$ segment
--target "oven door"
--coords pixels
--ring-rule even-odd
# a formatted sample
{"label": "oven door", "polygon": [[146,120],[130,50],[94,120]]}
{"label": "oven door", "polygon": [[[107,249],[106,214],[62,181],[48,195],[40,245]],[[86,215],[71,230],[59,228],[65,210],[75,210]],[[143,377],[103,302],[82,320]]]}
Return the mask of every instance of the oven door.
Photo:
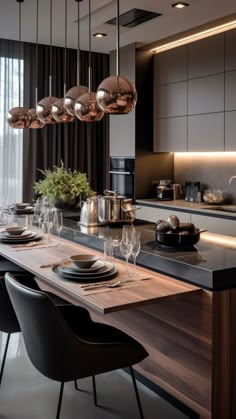
{"label": "oven door", "polygon": [[125,196],[134,200],[134,159],[127,158],[111,158],[110,165],[110,190],[117,190],[119,195]]}

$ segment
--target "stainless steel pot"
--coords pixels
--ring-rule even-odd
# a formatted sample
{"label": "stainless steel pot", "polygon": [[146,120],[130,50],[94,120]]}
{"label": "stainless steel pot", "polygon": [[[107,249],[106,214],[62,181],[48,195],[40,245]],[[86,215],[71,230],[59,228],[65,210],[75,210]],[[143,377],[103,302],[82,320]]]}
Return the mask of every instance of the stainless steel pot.
{"label": "stainless steel pot", "polygon": [[127,198],[123,196],[119,196],[117,191],[111,191],[105,190],[104,193],[106,195],[99,198],[98,209],[98,218],[100,223],[115,223],[123,221],[127,221],[132,222],[134,219],[134,212],[133,208],[131,204],[132,200]]}

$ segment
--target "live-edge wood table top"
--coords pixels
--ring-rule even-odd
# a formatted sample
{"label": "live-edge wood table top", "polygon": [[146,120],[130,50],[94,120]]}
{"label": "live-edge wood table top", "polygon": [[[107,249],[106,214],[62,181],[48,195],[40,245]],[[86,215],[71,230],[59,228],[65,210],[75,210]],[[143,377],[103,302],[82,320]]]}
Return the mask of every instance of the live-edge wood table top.
{"label": "live-edge wood table top", "polygon": [[[9,245],[0,243],[0,254],[15,263],[37,276],[42,282],[69,299],[72,297],[73,302],[82,302],[103,314],[131,308],[155,302],[159,299],[179,294],[194,292],[199,292],[199,288],[153,271],[137,267],[137,270],[146,274],[152,278],[139,284],[130,288],[121,288],[113,289],[112,292],[105,292],[85,296],[78,293],[78,283],[61,278],[53,272],[51,268],[40,268],[40,265],[57,262],[74,254],[84,253],[95,254],[101,257],[102,253],[83,246],[76,244],[64,239],[59,240],[52,238],[57,241],[59,244],[54,247],[37,248],[37,247],[25,250],[15,250]],[[125,263],[119,260],[117,263]]]}

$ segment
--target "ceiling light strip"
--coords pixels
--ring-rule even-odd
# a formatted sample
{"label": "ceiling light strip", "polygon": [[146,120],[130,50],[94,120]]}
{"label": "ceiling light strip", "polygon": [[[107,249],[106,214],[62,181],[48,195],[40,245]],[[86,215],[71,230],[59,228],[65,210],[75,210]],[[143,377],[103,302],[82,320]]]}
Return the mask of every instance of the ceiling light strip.
{"label": "ceiling light strip", "polygon": [[156,47],[150,50],[154,53],[159,53],[179,46],[183,45],[211,36],[236,28],[236,19],[235,19],[231,21],[211,28],[204,30],[176,40],[165,43]]}

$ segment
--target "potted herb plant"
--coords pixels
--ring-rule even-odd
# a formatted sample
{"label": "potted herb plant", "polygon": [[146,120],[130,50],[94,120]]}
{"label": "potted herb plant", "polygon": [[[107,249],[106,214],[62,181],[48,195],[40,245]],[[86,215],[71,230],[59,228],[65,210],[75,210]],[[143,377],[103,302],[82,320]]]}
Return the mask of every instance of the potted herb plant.
{"label": "potted herb plant", "polygon": [[44,170],[38,169],[44,176],[44,179],[38,181],[34,183],[34,188],[35,192],[43,197],[47,197],[56,207],[61,208],[65,208],[74,207],[78,206],[80,200],[84,200],[93,194],[93,192],[88,181],[86,173],[82,173],[76,170],[66,169],[62,161],[61,162],[61,166],[55,166],[51,169]]}

